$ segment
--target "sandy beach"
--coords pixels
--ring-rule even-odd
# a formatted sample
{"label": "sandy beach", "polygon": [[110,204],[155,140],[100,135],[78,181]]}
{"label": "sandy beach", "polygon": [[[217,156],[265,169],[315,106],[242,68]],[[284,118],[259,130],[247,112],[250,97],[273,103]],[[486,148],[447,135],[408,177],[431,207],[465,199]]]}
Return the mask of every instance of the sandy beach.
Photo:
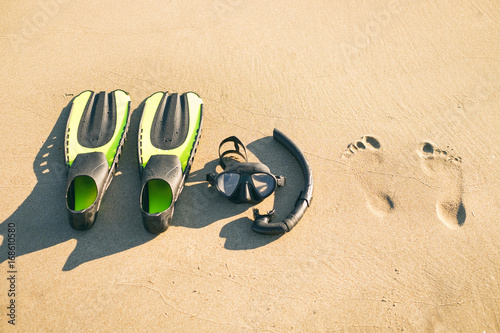
{"label": "sandy beach", "polygon": [[[500,3],[494,0],[448,1],[373,0],[359,1],[262,1],[226,0],[208,1],[146,0],[141,2],[42,0],[4,3],[0,23],[0,61],[2,68],[0,111],[0,332],[500,332],[500,93]],[[203,133],[189,178],[176,205],[173,221],[167,232],[155,237],[144,229],[139,205],[140,189],[137,152],[138,128],[144,99],[158,91],[198,93],[204,102]],[[69,226],[65,198],[67,174],[64,156],[64,133],[72,99],[84,90],[109,91],[122,89],[131,95],[130,128],[117,172],[103,199],[96,224],[87,231],[75,231]],[[266,163],[273,173],[287,176],[287,184],[257,206],[230,203],[205,181],[205,175],[217,169],[219,142],[234,134],[246,144],[251,160]],[[265,236],[252,232],[252,208],[275,209],[277,221],[289,214],[303,186],[302,172],[292,156],[271,137],[274,127],[286,133],[304,152],[314,173],[314,201],[294,230],[281,236]]]}

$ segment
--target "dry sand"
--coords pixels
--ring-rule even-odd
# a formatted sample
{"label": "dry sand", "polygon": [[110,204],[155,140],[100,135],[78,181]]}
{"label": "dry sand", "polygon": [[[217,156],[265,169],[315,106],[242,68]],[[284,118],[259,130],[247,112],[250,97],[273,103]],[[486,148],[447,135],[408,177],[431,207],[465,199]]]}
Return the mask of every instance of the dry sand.
{"label": "dry sand", "polygon": [[[231,331],[324,332],[500,332],[500,203],[499,132],[500,6],[497,0],[445,1],[382,0],[378,1],[169,1],[147,0],[128,5],[120,1],[85,1],[40,0],[3,2],[0,25],[1,100],[0,206],[1,236],[0,331],[39,332]],[[143,230],[140,213],[136,145],[141,102],[157,90],[176,92],[195,91],[204,99],[205,111],[203,134],[191,175],[176,207],[173,225],[157,238]],[[66,178],[62,139],[71,98],[85,89],[110,91],[119,88],[129,92],[132,99],[131,129],[117,173],[106,194],[95,227],[83,233],[70,229],[64,201]],[[266,162],[274,173],[287,175],[288,185],[257,207],[265,210],[275,205],[279,219],[290,211],[304,181],[294,160],[271,136],[274,126],[290,136],[304,151],[314,170],[315,187],[313,204],[295,229],[282,237],[265,237],[251,232],[252,206],[231,204],[204,183],[205,174],[215,169],[218,143],[227,136],[238,135],[247,145],[253,159]],[[7,226],[15,224],[15,297],[9,297]],[[9,300],[15,299],[15,327],[8,323]]]}

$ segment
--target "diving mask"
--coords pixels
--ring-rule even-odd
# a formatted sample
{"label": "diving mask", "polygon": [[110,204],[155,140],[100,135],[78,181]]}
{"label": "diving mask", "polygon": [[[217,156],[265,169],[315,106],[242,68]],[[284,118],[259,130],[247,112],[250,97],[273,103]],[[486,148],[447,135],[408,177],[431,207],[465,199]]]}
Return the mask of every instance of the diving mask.
{"label": "diving mask", "polygon": [[[250,203],[255,204],[260,202],[272,194],[277,186],[281,187],[285,185],[285,176],[274,176],[268,167],[261,163],[252,163],[248,161],[246,149],[242,142],[236,136],[232,136],[222,141],[219,147],[219,162],[224,171],[218,174],[212,173],[207,175],[207,180],[210,184],[215,186],[220,193],[234,203]],[[234,143],[234,149],[227,150],[221,153],[222,146],[229,142]],[[238,161],[238,157],[242,158],[244,161]]]}

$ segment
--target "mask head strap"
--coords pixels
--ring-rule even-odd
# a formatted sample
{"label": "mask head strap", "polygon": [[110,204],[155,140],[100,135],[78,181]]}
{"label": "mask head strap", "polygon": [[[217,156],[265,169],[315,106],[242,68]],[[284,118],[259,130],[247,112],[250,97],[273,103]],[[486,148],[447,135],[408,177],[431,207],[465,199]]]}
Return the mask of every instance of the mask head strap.
{"label": "mask head strap", "polygon": [[[219,148],[219,162],[222,168],[226,169],[227,165],[226,164],[223,160],[224,157],[230,154],[234,154],[238,155],[243,158],[245,162],[248,162],[248,159],[245,145],[235,136],[232,136],[225,139],[220,143]],[[233,142],[234,144],[234,149],[230,149],[225,151],[221,154],[221,149],[224,144],[228,143],[229,142]]]}

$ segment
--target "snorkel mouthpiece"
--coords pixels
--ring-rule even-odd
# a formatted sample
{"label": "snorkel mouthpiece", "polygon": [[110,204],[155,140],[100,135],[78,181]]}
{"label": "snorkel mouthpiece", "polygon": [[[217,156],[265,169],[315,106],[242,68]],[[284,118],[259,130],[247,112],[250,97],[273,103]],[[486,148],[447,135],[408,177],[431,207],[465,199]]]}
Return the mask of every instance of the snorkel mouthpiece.
{"label": "snorkel mouthpiece", "polygon": [[270,211],[266,214],[260,214],[259,209],[253,209],[254,219],[255,220],[252,226],[252,231],[262,234],[273,235],[277,235],[282,234],[289,231],[289,229],[286,224],[287,223],[282,222],[274,223],[270,223],[275,216],[275,211],[274,209]]}

